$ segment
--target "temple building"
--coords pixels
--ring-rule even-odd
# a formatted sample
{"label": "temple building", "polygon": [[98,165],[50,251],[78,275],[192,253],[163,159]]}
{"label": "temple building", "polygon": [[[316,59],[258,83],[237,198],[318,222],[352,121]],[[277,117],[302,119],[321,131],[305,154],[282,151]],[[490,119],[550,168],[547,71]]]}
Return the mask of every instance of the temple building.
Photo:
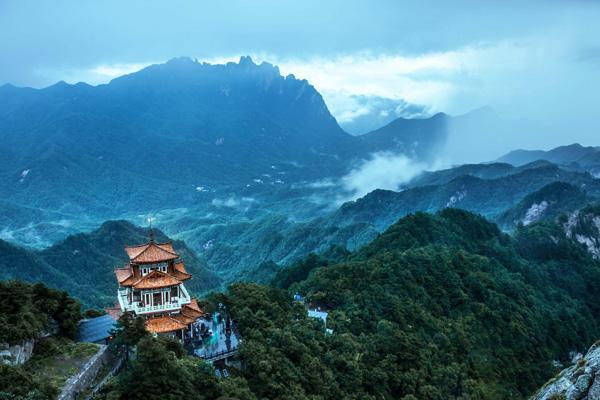
{"label": "temple building", "polygon": [[204,314],[196,299],[191,298],[183,283],[193,277],[185,269],[184,263],[180,260],[171,243],[155,243],[151,234],[149,243],[141,245],[124,247],[130,260],[126,266],[115,269],[115,274],[119,284],[118,293],[118,302],[122,312],[131,312],[146,319],[146,327],[151,333],[172,335],[184,340],[192,330],[194,325]]}

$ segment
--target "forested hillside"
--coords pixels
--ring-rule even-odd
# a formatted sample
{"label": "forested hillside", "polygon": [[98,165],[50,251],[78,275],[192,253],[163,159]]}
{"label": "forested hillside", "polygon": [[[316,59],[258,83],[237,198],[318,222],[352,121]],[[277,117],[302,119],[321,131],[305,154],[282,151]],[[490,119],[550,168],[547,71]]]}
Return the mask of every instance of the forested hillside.
{"label": "forested hillside", "polygon": [[[525,398],[554,373],[552,360],[565,360],[569,351],[584,349],[600,336],[600,284],[600,266],[581,245],[568,239],[557,224],[549,223],[521,227],[516,240],[503,233],[493,224],[468,212],[449,209],[434,215],[418,213],[404,218],[363,249],[346,256],[342,262],[313,259],[291,268],[289,276],[277,281],[289,287],[286,294],[275,289],[243,284],[233,286],[225,299],[236,317],[245,340],[242,352],[246,367],[242,374],[256,398],[371,398],[438,399],[467,398],[476,399]],[[316,322],[301,317],[303,306],[292,304],[289,300],[294,292],[305,294],[309,300],[330,310],[328,325],[335,333],[326,336],[315,327]]]}
{"label": "forested hillside", "polygon": [[[116,300],[117,283],[113,272],[115,267],[121,266],[127,261],[124,246],[144,243],[148,241],[148,230],[137,227],[126,221],[109,221],[93,232],[69,236],[67,239],[41,251],[32,251],[17,247],[0,240],[0,248],[2,255],[0,259],[0,280],[17,279],[32,282],[42,282],[51,287],[65,290],[80,299],[86,307],[100,307],[113,305]],[[174,241],[174,247],[186,263],[187,270],[195,276],[188,286],[193,293],[199,293],[219,287],[220,280],[204,261],[200,258],[181,241]],[[157,240],[164,241],[169,240],[161,231],[155,231]]]}
{"label": "forested hillside", "polygon": [[[351,253],[335,247],[321,256],[313,255],[277,273],[272,285],[264,286],[251,283],[235,283],[224,293],[210,294],[202,303],[208,312],[222,302],[236,321],[243,340],[239,353],[244,368],[230,370],[231,378],[215,381],[210,370],[185,354],[176,343],[140,336],[137,359],[102,391],[101,397],[116,399],[136,398],[151,387],[157,399],[176,389],[186,398],[295,399],[525,399],[556,372],[554,363],[568,360],[568,352],[584,350],[600,336],[600,264],[582,243],[569,237],[564,220],[519,225],[514,237],[501,232],[496,225],[470,212],[447,208],[435,214],[417,213],[404,217],[362,249]],[[291,300],[296,292],[305,296],[307,302],[329,311],[327,326],[333,333],[326,333],[322,322],[306,316],[306,304]],[[575,229],[582,233],[595,209],[589,207]],[[146,372],[161,371],[161,387],[155,387],[156,380]]]}

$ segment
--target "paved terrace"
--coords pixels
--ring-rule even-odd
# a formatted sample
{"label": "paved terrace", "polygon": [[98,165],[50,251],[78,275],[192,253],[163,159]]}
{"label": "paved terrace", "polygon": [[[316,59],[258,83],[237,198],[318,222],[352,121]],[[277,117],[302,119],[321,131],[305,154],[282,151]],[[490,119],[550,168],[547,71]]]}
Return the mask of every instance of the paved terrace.
{"label": "paved terrace", "polygon": [[230,334],[226,334],[224,317],[222,323],[217,323],[215,318],[211,321],[204,321],[205,324],[209,326],[213,333],[212,336],[203,340],[193,340],[192,343],[194,356],[195,355],[209,361],[215,361],[229,357],[236,352],[241,341],[236,333],[237,331],[232,323],[232,331]]}

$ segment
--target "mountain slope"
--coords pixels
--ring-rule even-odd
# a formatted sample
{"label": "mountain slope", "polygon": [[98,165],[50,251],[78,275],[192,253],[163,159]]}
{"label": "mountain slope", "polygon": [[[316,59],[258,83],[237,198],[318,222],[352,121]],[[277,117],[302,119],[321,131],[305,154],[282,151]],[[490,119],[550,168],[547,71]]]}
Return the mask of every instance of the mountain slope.
{"label": "mountain slope", "polygon": [[[339,209],[325,213],[316,218],[295,218],[283,208],[268,211],[268,207],[257,202],[226,207],[227,216],[222,215],[224,207],[188,209],[180,215],[161,219],[167,231],[183,239],[200,254],[228,281],[243,278],[249,270],[260,269],[264,262],[274,262],[282,266],[293,263],[311,252],[324,253],[333,245],[355,251],[405,215],[419,211],[435,211],[452,206],[477,212],[502,223],[503,228],[511,230],[535,203],[548,202],[550,206],[542,216],[549,220],[563,212],[575,210],[600,197],[600,182],[587,174],[565,170],[547,162],[537,162],[521,167],[513,167],[507,164],[491,164],[467,165],[425,174],[408,183],[405,189],[398,192],[377,190],[358,200],[343,204]],[[307,207],[301,202],[292,202],[292,209]]]}
{"label": "mountain slope", "polygon": [[[518,246],[519,242],[504,234],[493,224],[465,211],[449,209],[434,215],[420,213],[405,217],[364,248],[348,256],[343,262],[322,264],[312,261],[313,267],[307,279],[293,284],[288,293],[301,292],[310,301],[330,310],[327,325],[352,348],[340,347],[340,358],[360,353],[352,365],[353,391],[376,392],[378,398],[400,398],[411,395],[421,398],[524,398],[553,374],[552,360],[566,358],[571,350],[587,347],[600,332],[598,293],[600,266],[577,244],[561,236],[569,250],[562,253],[562,259],[554,259],[551,252],[543,262],[532,258]],[[530,245],[546,246],[549,235],[533,235]],[[341,371],[334,368],[334,372],[342,375],[333,381],[348,382],[347,369]]]}
{"label": "mountain slope", "polygon": [[377,190],[358,200],[344,204],[334,217],[335,224],[341,225],[362,222],[372,223],[378,230],[382,230],[404,215],[418,211],[434,211],[447,207],[457,207],[480,213],[491,219],[498,217],[504,211],[520,201],[528,194],[539,189],[548,184],[559,181],[568,182],[580,188],[584,188],[589,195],[596,197],[600,196],[600,182],[587,174],[567,171],[552,165],[543,165],[536,168],[530,168],[494,179],[483,179],[468,175],[460,176],[443,184],[410,188],[399,192]]}
{"label": "mountain slope", "polygon": [[[216,65],[200,64],[188,59],[176,59],[164,64],[151,66],[137,73],[115,79],[110,84],[97,86],[57,84],[42,90],[8,88],[0,91],[0,137],[3,143],[1,151],[10,161],[0,171],[8,199],[33,206],[65,210],[78,206],[107,211],[100,198],[116,199],[114,208],[129,210],[144,201],[154,200],[142,192],[151,189],[173,194],[179,201],[152,201],[150,205],[180,205],[183,196],[193,197],[197,185],[238,184],[250,182],[261,172],[266,172],[274,162],[297,162],[305,168],[291,168],[295,174],[310,176],[314,163],[321,160],[319,175],[331,168],[339,171],[340,166],[333,162],[332,145],[341,145],[352,138],[340,129],[316,90],[305,81],[281,77],[277,68],[265,63],[258,66],[248,58],[242,58],[239,64]],[[36,198],[34,193],[50,187],[61,187],[45,198]],[[140,189],[123,196],[132,184]]]}
{"label": "mountain slope", "polygon": [[583,207],[593,200],[585,191],[566,182],[555,182],[545,186],[539,190],[528,195],[516,205],[505,212],[497,218],[497,222],[503,227],[508,229],[512,228],[520,223],[527,225],[542,220],[553,220],[563,213],[573,211]]}
{"label": "mountain slope", "polygon": [[398,121],[386,130],[357,137],[345,133],[329,112],[320,94],[305,80],[281,76],[277,67],[267,63],[256,65],[249,57],[242,57],[238,63],[212,65],[182,58],[149,67],[99,86],[59,83],[44,89],[18,88],[8,85],[0,87],[0,155],[4,161],[0,166],[1,214],[19,215],[19,219],[3,221],[3,238],[34,246],[46,245],[73,232],[83,231],[106,220],[211,202],[219,196],[241,195],[251,198],[259,193],[269,201],[277,187],[285,187],[293,194],[295,185],[344,176],[359,160],[368,159],[371,153],[385,151],[412,151],[415,139],[419,141],[417,156],[430,157],[443,134],[432,134],[431,130],[441,129],[448,116]]}
{"label": "mountain slope", "polygon": [[[31,251],[16,247],[0,240],[0,249],[3,255],[0,265],[1,269],[0,280],[17,279],[32,282],[40,281],[51,287],[67,290],[82,301],[87,306],[105,306],[115,304],[117,283],[114,274],[114,268],[126,263],[125,245],[144,243],[148,239],[146,230],[124,221],[109,221],[93,232],[73,235],[68,237],[63,241],[41,251]],[[218,287],[220,282],[215,273],[181,241],[174,241],[174,247],[186,263],[187,270],[195,276],[187,285],[192,293],[201,293]],[[157,241],[169,240],[162,232],[156,231]]]}

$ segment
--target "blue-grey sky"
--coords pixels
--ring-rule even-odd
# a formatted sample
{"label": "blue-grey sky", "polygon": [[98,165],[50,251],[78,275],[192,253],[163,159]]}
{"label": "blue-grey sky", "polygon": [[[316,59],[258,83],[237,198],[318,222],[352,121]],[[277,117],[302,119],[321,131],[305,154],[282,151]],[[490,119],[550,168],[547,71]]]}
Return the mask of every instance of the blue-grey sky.
{"label": "blue-grey sky", "polygon": [[544,140],[515,137],[514,146],[543,148],[576,141],[599,145],[600,37],[600,3],[593,1],[526,1],[485,1],[315,0],[289,1],[282,0],[164,1],[80,1],[14,1],[0,0],[0,82],[23,86],[44,87],[57,81],[103,83],[118,75],[178,56],[187,56],[214,62],[235,59],[245,54],[279,65],[282,71],[310,80],[324,96],[334,115],[343,123],[368,113],[403,111],[376,109],[381,104],[413,104],[431,113],[441,111],[458,114],[489,104],[500,114],[508,117],[530,119],[552,127]]}

